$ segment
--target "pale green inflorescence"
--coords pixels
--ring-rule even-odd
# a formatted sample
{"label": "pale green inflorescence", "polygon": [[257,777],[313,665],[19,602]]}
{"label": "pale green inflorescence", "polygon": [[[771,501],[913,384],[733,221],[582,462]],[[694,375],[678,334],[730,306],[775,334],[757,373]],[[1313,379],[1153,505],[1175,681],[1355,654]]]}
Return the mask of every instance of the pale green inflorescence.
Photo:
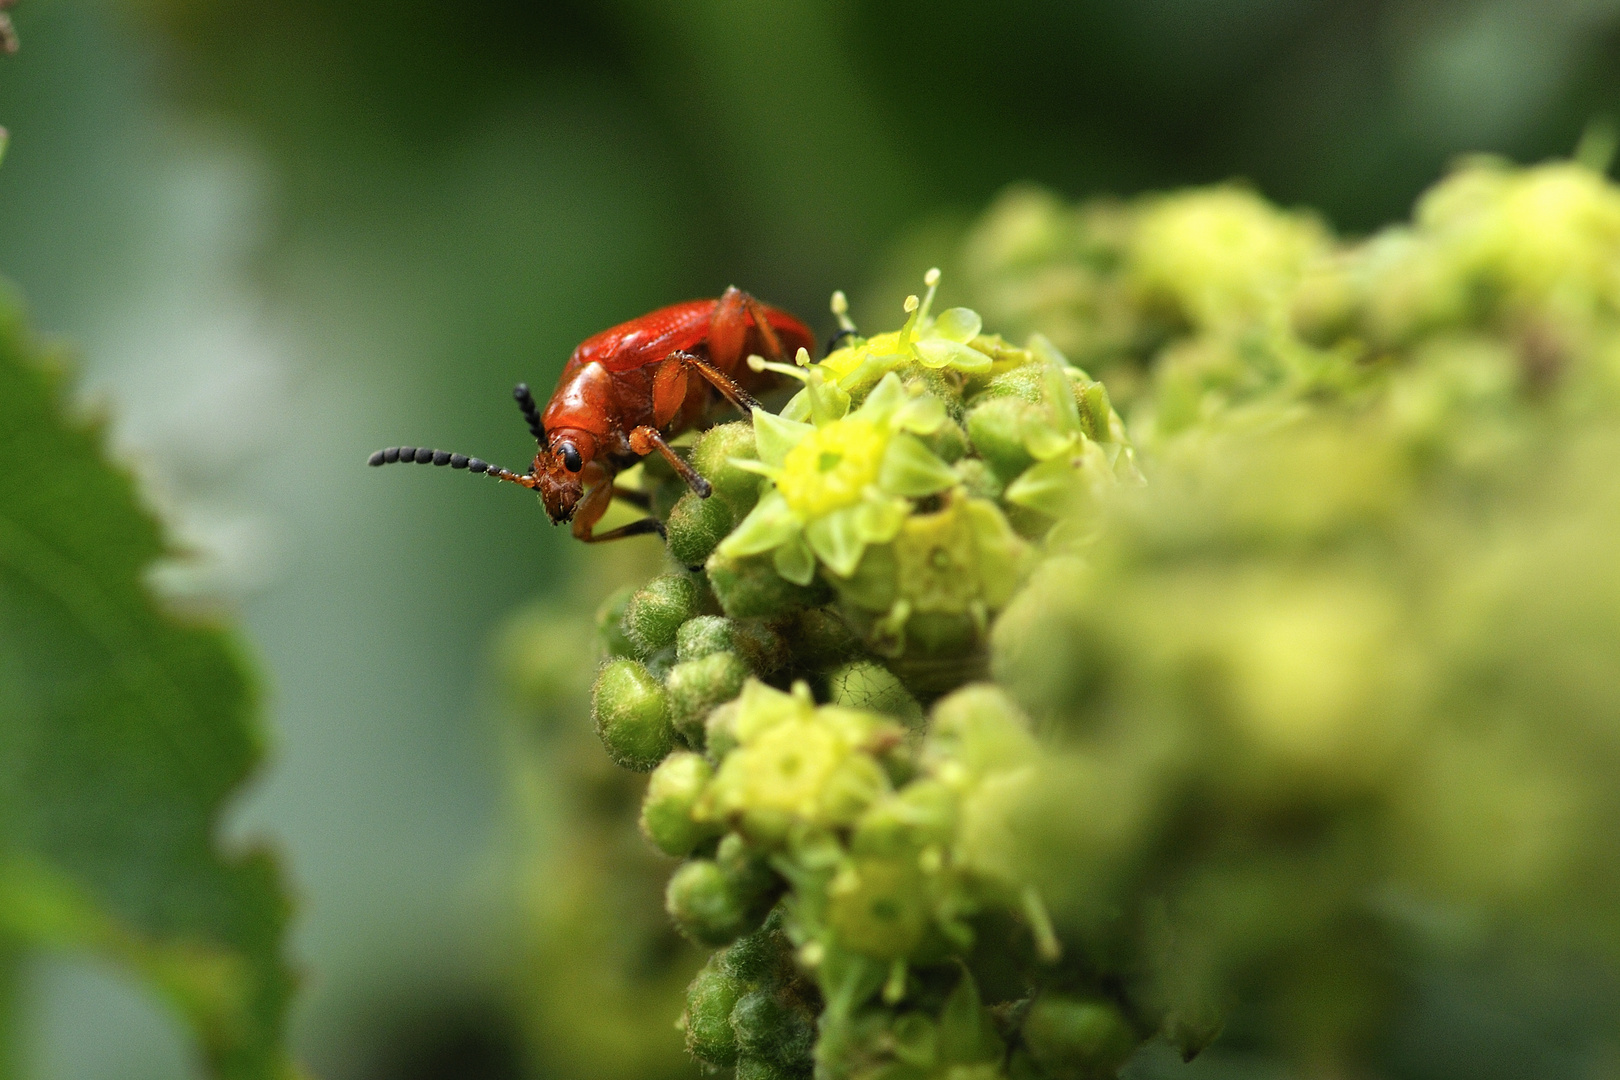
{"label": "pale green inflorescence", "polygon": [[[1620,565],[1612,546],[1620,509],[1620,192],[1590,167],[1474,161],[1426,194],[1413,221],[1346,246],[1311,215],[1280,210],[1238,186],[1071,207],[1028,189],[1006,195],[968,235],[959,258],[965,305],[933,315],[937,275],[897,331],[848,338],[822,362],[779,366],[803,385],[784,408],[706,433],[692,455],[726,510],[672,513],[667,572],[604,609],[595,719],[612,756],[633,769],[651,769],[641,828],[660,850],[684,859],[665,892],[669,914],[689,939],[717,948],[690,988],[681,1029],[698,1062],[743,1076],[875,1080],[1087,1080],[1114,1076],[1133,1055],[1197,1054],[1221,1034],[1268,1074],[1417,1075],[1397,1055],[1426,1038],[1407,1004],[1446,964],[1480,964],[1495,992],[1561,983],[1564,963],[1620,974],[1620,885],[1610,841],[1619,828]],[[979,309],[1026,344],[988,334]],[[671,477],[653,503],[675,504]]]}

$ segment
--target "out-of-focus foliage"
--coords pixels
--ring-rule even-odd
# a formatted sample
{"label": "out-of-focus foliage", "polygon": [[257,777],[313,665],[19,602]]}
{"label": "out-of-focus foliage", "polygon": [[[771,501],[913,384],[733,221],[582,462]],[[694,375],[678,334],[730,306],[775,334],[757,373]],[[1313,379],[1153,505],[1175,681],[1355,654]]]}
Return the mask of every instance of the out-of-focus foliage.
{"label": "out-of-focus foliage", "polygon": [[[1620,519],[1620,191],[1578,162],[1519,169],[1484,159],[1463,166],[1425,195],[1412,222],[1345,246],[1318,223],[1230,187],[1071,208],[1027,190],[1008,195],[973,231],[960,259],[973,294],[1134,382],[1128,423],[1038,334],[1025,351],[983,334],[978,313],[910,301],[905,329],[862,339],[797,373],[805,390],[778,415],[755,413],[753,446],[718,428],[694,450],[737,522],[699,570],[678,565],[604,609],[595,707],[599,732],[616,759],[652,771],[640,824],[654,846],[687,859],[669,880],[665,907],[690,940],[722,947],[691,985],[682,1025],[697,1060],[752,1076],[1085,1078],[1166,1070],[1155,1045],[1262,1073],[1451,1075],[1488,1055],[1490,1076],[1606,1068],[1620,999],[1620,879],[1611,853],[1620,807],[1610,780],[1620,766],[1620,563],[1609,541]],[[1551,980],[1567,1019],[1548,1025],[1527,1005]],[[1490,1028],[1492,1009],[1518,1009],[1517,1028]],[[734,447],[723,465],[703,447],[713,439]],[[670,518],[672,551],[694,517]],[[766,478],[751,494],[733,471]]]}
{"label": "out-of-focus foliage", "polygon": [[129,475],[105,454],[100,427],[72,416],[62,361],[32,340],[13,298],[0,298],[0,452],[7,464],[0,478],[0,955],[13,962],[24,948],[84,949],[141,975],[188,1021],[211,1076],[257,1080],[292,1076],[282,1036],[293,980],[280,953],[286,906],[272,859],[263,850],[222,855],[215,837],[222,807],[255,765],[262,751],[253,685],[235,639],[218,628],[183,621],[157,605],[142,579],[166,548],[157,522],[140,506]]}

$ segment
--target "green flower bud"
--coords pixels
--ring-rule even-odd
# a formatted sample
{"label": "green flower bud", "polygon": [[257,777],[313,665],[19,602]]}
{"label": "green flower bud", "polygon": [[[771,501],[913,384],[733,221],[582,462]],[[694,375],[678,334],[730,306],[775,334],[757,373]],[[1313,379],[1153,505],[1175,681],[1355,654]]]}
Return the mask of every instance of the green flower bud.
{"label": "green flower bud", "polygon": [[682,624],[677,633],[676,642],[676,657],[678,662],[685,662],[699,659],[717,652],[732,650],[734,646],[733,621],[719,616],[699,615]]}
{"label": "green flower bud", "polygon": [[642,664],[630,659],[616,659],[605,665],[599,673],[593,691],[593,716],[597,732],[610,757],[622,767],[638,771],[651,770],[672,748],[674,733],[669,723],[667,694]]}
{"label": "green flower bud", "polygon": [[925,881],[915,858],[895,859],[859,859],[844,868],[834,878],[828,889],[827,919],[842,946],[882,960],[906,959],[921,944],[932,917]]}
{"label": "green flower bud", "polygon": [[683,662],[701,659],[714,653],[728,651],[737,654],[755,674],[766,675],[779,669],[787,659],[788,647],[782,636],[771,626],[758,620],[738,621],[716,616],[698,616],[683,624],[677,636],[676,651],[677,660]]}
{"label": "green flower bud", "polygon": [[671,556],[683,566],[700,567],[736,523],[733,510],[725,500],[716,497],[702,498],[690,490],[673,506],[666,523],[668,549]]}
{"label": "green flower bud", "polygon": [[718,831],[711,825],[694,821],[692,811],[712,776],[712,769],[708,761],[698,754],[681,751],[667,756],[651,775],[642,804],[640,823],[642,833],[666,854],[679,857],[689,854],[698,844]]}
{"label": "green flower bud", "polygon": [[740,938],[718,955],[719,962],[726,973],[739,983],[747,985],[774,984],[792,975],[792,945],[780,926],[783,920],[778,907],[759,930]]}
{"label": "green flower bud", "polygon": [[631,597],[624,614],[623,627],[625,635],[643,658],[674,645],[679,626],[698,612],[701,601],[701,591],[696,581],[686,574],[665,574],[650,582]]}
{"label": "green flower bud", "polygon": [[596,610],[595,623],[599,640],[610,656],[621,657],[636,657],[636,648],[625,635],[622,624],[625,612],[635,591],[634,586],[625,586],[611,594]]}
{"label": "green flower bud", "polygon": [[980,458],[963,458],[952,467],[960,479],[966,494],[970,497],[994,501],[1000,498],[1004,490],[1005,485],[990,465]]}
{"label": "green flower bud", "polygon": [[682,865],[671,878],[666,889],[666,909],[682,931],[700,944],[725,945],[758,928],[771,911],[780,883],[761,854],[733,833],[722,839],[713,859],[692,859]]}
{"label": "green flower bud", "polygon": [[953,464],[961,460],[969,449],[968,439],[964,430],[956,423],[947,422],[931,433],[920,438],[933,454],[948,464]]}
{"label": "green flower bud", "polygon": [[1103,1000],[1085,1000],[1059,995],[1043,993],[1031,1006],[1024,1019],[1021,1031],[1024,1043],[1034,1058],[1054,1080],[1111,1080],[1142,1041],[1113,1004]]}
{"label": "green flower bud", "polygon": [[[732,833],[722,838],[713,858],[740,896],[758,899],[773,894],[777,884],[777,879],[765,855],[750,844],[740,834]],[[758,916],[750,930],[758,926],[768,913],[770,905],[758,909]]]}
{"label": "green flower bud", "polygon": [[784,1066],[761,1058],[743,1057],[738,1060],[735,1071],[735,1080],[804,1080],[807,1074],[807,1065]]}
{"label": "green flower bud", "polygon": [[727,504],[739,520],[752,510],[759,497],[760,476],[731,464],[733,460],[756,460],[755,433],[751,423],[743,421],[716,426],[706,431],[699,439],[692,453],[691,461],[695,469],[713,485],[715,494]]}
{"label": "green flower bud", "polygon": [[815,1037],[815,1018],[803,1003],[785,994],[759,989],[742,996],[733,1008],[731,1022],[741,1060],[753,1059],[785,1069],[801,1069],[809,1066]]}
{"label": "green flower bud", "polygon": [[787,581],[776,572],[771,554],[731,559],[717,552],[710,556],[705,565],[708,579],[725,613],[735,619],[782,616],[823,602],[828,593],[818,581],[804,587]]}
{"label": "green flower bud", "polygon": [[682,1019],[687,1049],[696,1058],[708,1066],[723,1067],[735,1064],[737,1059],[737,1043],[730,1021],[730,1015],[743,991],[739,983],[725,972],[717,962],[717,956],[699,972],[687,990],[686,1009]]}
{"label": "green flower bud", "polygon": [[688,744],[695,747],[703,746],[705,720],[710,710],[720,704],[736,697],[750,673],[747,665],[731,651],[710,654],[700,659],[678,663],[670,669],[666,681],[669,698],[671,722]]}
{"label": "green flower bud", "polygon": [[734,729],[739,709],[737,701],[722,704],[711,710],[706,720],[703,744],[704,751],[710,761],[717,763],[723,760],[739,743]]}
{"label": "green flower bud", "polygon": [[747,898],[739,895],[733,884],[713,860],[695,859],[683,864],[671,878],[666,889],[666,909],[681,931],[697,943],[714,946],[727,944],[749,929],[750,905]]}
{"label": "green flower bud", "polygon": [[1036,461],[1024,445],[1025,417],[1031,406],[1015,397],[996,397],[975,406],[967,415],[967,431],[980,456],[989,463],[1003,483],[1009,482],[1030,467]]}
{"label": "green flower bud", "polygon": [[911,727],[919,726],[923,716],[922,708],[897,677],[882,665],[872,661],[856,661],[838,668],[828,677],[828,693],[832,703],[885,714],[895,717]]}
{"label": "green flower bud", "polygon": [[811,671],[828,669],[846,661],[860,649],[859,638],[844,619],[830,609],[818,607],[801,611],[787,631],[787,642],[796,667]]}

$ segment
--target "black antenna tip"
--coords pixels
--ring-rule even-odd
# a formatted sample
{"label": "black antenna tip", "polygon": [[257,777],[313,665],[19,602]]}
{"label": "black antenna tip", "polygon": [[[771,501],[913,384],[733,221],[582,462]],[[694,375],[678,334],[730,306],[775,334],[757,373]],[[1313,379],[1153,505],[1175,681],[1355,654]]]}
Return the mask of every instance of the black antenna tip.
{"label": "black antenna tip", "polygon": [[380,466],[387,463],[386,450],[378,450],[370,455],[368,459],[368,465],[374,467]]}
{"label": "black antenna tip", "polygon": [[514,399],[520,402],[530,396],[531,391],[526,383],[520,382],[514,386],[513,393]]}

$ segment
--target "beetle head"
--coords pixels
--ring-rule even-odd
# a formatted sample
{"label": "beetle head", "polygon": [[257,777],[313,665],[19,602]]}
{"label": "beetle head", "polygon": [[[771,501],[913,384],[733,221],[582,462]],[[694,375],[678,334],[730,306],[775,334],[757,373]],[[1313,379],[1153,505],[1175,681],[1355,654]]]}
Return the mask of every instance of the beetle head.
{"label": "beetle head", "polygon": [[570,521],[584,492],[584,469],[594,455],[594,442],[587,433],[563,429],[550,434],[548,445],[536,454],[531,469],[539,482],[537,486],[543,505],[554,524]]}

